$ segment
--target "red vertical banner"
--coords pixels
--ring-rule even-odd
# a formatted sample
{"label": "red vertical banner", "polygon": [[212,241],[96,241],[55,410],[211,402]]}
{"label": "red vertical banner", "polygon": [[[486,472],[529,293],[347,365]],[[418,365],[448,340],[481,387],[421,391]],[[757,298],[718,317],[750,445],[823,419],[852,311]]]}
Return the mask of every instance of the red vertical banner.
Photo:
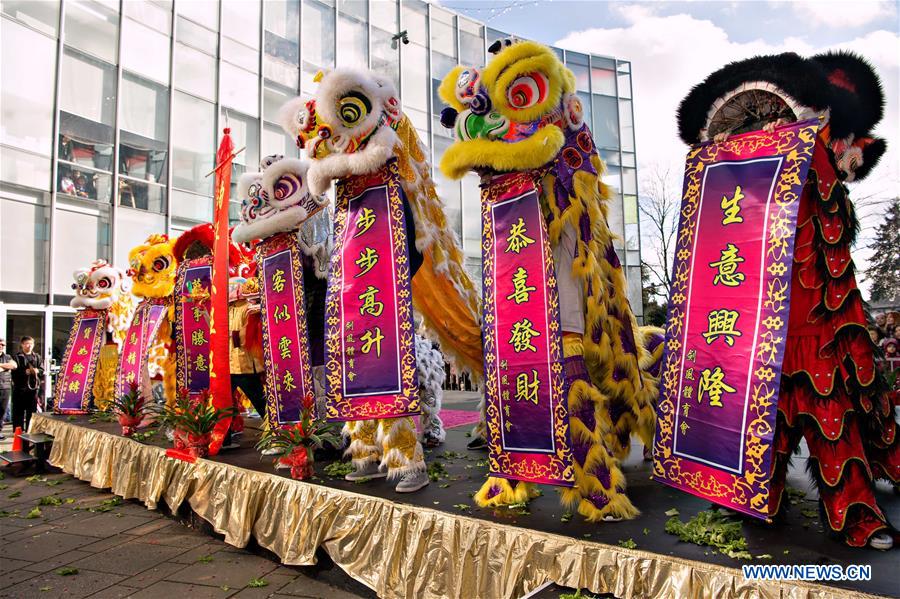
{"label": "red vertical banner", "polygon": [[[213,218],[214,232],[212,279],[210,298],[210,380],[211,401],[216,408],[232,406],[229,358],[228,295],[229,239],[228,206],[228,193],[230,188],[231,164],[234,157],[234,145],[230,135],[230,129],[226,127],[216,156],[214,210]],[[227,418],[218,423],[212,435],[210,446],[210,455],[216,455],[220,449],[230,425],[231,418]]]}

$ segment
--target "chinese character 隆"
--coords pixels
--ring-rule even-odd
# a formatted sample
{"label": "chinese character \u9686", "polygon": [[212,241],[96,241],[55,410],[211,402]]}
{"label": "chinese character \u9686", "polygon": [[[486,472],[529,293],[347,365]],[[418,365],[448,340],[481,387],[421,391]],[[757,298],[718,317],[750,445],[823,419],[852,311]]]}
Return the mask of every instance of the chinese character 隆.
{"label": "chinese character \u9686", "polygon": [[724,380],[725,374],[718,365],[713,370],[707,369],[702,370],[698,388],[698,402],[702,402],[704,394],[708,395],[711,407],[724,407],[721,401],[723,393],[728,392],[734,393],[736,389],[728,385]]}

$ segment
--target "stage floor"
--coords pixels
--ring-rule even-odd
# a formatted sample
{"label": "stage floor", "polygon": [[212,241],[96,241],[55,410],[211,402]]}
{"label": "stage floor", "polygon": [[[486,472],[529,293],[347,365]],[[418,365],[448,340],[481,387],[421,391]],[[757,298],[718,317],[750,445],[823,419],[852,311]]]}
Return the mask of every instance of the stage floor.
{"label": "stage floor", "polygon": [[[391,484],[382,479],[362,484],[354,484],[326,475],[323,470],[327,463],[317,463],[317,476],[310,484],[386,499],[392,502],[518,527],[526,537],[530,529],[594,544],[606,544],[618,549],[620,542],[632,540],[638,551],[656,554],[661,561],[689,560],[736,569],[735,578],[741,582],[740,566],[744,564],[872,564],[872,581],[826,583],[834,587],[887,596],[900,596],[900,549],[888,552],[849,548],[823,534],[818,515],[811,517],[811,510],[817,512],[816,496],[806,472],[806,456],[797,456],[789,476],[788,486],[808,492],[803,502],[792,506],[785,523],[770,527],[747,518],[742,527],[752,556],[769,555],[769,559],[737,560],[714,552],[711,548],[685,543],[664,532],[667,511],[677,508],[683,521],[710,507],[709,503],[650,480],[650,464],[642,461],[640,446],[635,446],[625,466],[629,495],[643,514],[636,520],[614,523],[589,524],[576,514],[566,522],[556,494],[550,487],[542,487],[544,494],[530,503],[527,512],[519,513],[505,509],[493,510],[477,508],[471,497],[481,484],[486,473],[486,452],[466,450],[466,427],[449,430],[446,443],[439,448],[425,451],[428,464],[440,462],[446,471],[446,476],[417,493],[406,495],[396,493]],[[270,461],[262,460],[253,447],[258,435],[258,421],[249,418],[240,449],[225,451],[213,461],[279,477],[287,477],[287,470],[274,471]],[[89,423],[88,417],[66,417],[41,415],[37,429],[47,430],[63,423],[118,435],[120,427],[115,423]],[[900,523],[900,499],[887,486],[879,485],[877,497],[893,522]],[[146,444],[167,447],[166,439],[153,439]]]}

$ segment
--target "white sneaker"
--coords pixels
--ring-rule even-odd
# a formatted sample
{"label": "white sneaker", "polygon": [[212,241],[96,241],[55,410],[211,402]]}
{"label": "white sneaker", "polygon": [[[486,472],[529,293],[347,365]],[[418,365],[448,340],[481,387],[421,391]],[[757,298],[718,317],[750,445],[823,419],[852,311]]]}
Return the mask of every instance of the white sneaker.
{"label": "white sneaker", "polygon": [[387,476],[386,471],[381,470],[377,462],[371,462],[362,468],[358,468],[352,472],[345,475],[345,480],[353,482],[376,478],[383,478]]}
{"label": "white sneaker", "polygon": [[890,550],[894,544],[892,536],[889,534],[881,532],[875,534],[870,537],[868,545],[874,549],[884,551]]}
{"label": "white sneaker", "polygon": [[415,471],[410,471],[402,475],[398,484],[395,489],[396,492],[401,493],[411,493],[420,490],[429,484],[430,480],[426,471],[424,470],[417,470]]}

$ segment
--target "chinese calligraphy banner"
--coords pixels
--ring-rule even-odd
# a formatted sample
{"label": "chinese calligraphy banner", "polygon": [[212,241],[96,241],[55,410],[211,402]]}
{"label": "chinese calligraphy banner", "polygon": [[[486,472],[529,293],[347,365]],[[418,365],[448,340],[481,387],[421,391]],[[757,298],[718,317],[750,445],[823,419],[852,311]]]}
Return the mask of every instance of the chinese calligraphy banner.
{"label": "chinese calligraphy banner", "polygon": [[658,422],[654,450],[654,476],[657,480],[724,506],[761,518],[769,518],[768,496],[777,403],[789,311],[791,270],[798,205],[812,155],[819,120],[813,119],[778,128],[772,133],[754,132],[693,148],[688,154],[667,324],[661,395],[657,410]]}
{"label": "chinese calligraphy banner", "polygon": [[335,248],[332,256],[326,305],[326,325],[327,419],[337,421],[399,417],[419,413],[419,405],[406,226],[403,205],[405,201],[396,160],[392,160],[374,174],[349,177],[338,182],[335,221]]}
{"label": "chinese calligraphy banner", "polygon": [[189,394],[196,395],[210,388],[210,293],[212,277],[212,266],[210,257],[205,257],[182,262],[179,266],[176,281],[175,324],[176,375],[178,389],[187,389]]}
{"label": "chinese calligraphy banner", "polygon": [[116,381],[115,390],[117,396],[121,396],[128,392],[133,384],[140,385],[142,378],[145,374],[149,376],[147,370],[150,351],[155,341],[156,335],[166,315],[168,307],[165,301],[153,300],[144,300],[137,307],[122,347]]}
{"label": "chinese calligraphy banner", "polygon": [[304,299],[303,274],[301,262],[301,251],[295,232],[287,232],[268,238],[257,246],[256,257],[261,285],[261,303],[263,346],[266,376],[267,421],[272,426],[299,422],[305,394],[313,394],[313,387]]}
{"label": "chinese calligraphy banner", "polygon": [[483,270],[483,331],[490,475],[539,483],[572,486],[574,477],[568,418],[568,407],[562,365],[562,336],[559,321],[559,307],[554,265],[537,191],[528,173],[516,173],[496,177],[482,190]]}
{"label": "chinese calligraphy banner", "polygon": [[88,309],[77,313],[68,339],[63,361],[63,369],[56,383],[54,412],[65,414],[87,413],[92,407],[93,390],[93,380],[101,348],[104,341],[108,316],[106,310],[98,311]]}

